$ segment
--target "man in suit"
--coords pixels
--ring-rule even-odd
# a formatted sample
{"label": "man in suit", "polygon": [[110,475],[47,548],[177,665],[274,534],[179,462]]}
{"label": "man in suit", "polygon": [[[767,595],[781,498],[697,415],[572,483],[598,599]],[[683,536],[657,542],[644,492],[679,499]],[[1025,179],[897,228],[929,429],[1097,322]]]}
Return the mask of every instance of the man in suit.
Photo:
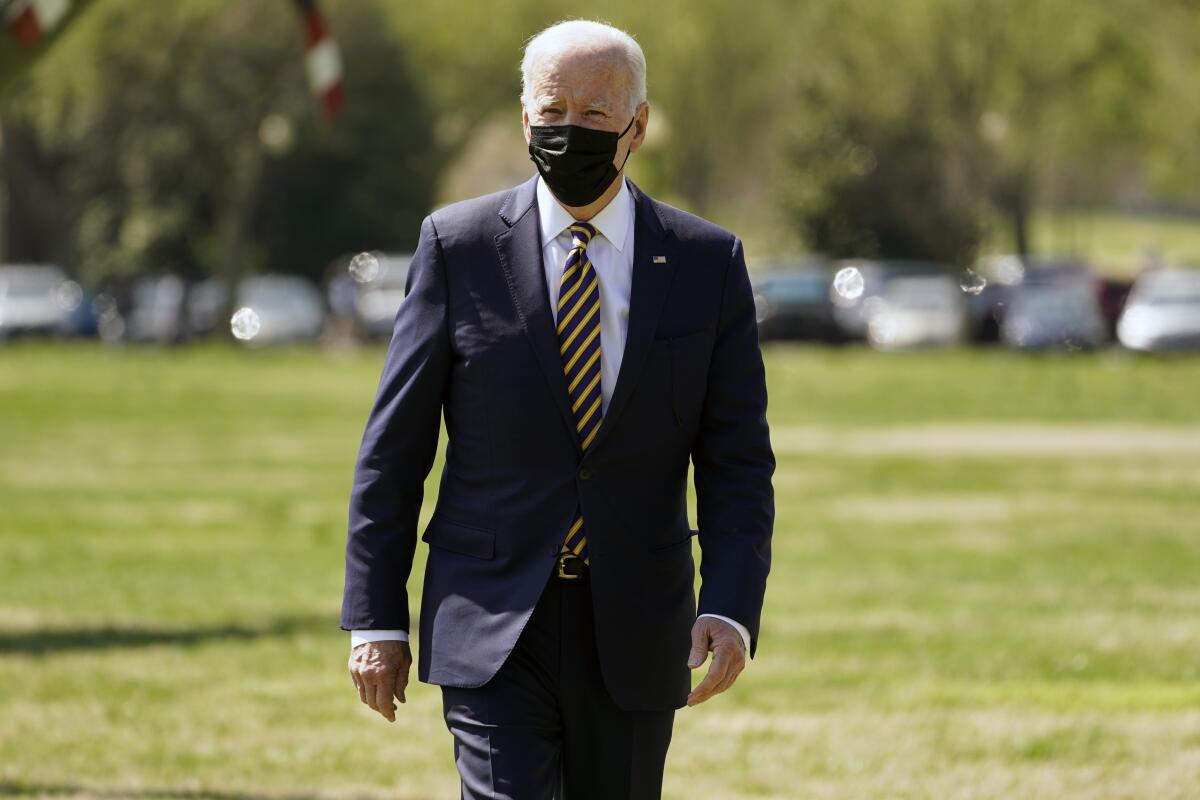
{"label": "man in suit", "polygon": [[[362,702],[394,722],[393,697],[404,703],[411,662],[406,584],[414,558],[424,480],[433,464],[442,414],[449,433],[436,507],[420,538],[429,544],[420,608],[418,679],[439,686],[465,798],[658,798],[676,708],[699,704],[730,687],[756,649],[770,555],[774,462],[765,415],[767,399],[753,300],[740,239],[715,225],[650,198],[623,176],[624,163],[644,142],[649,117],[643,51],[629,35],[599,22],[572,21],[553,26],[529,41],[522,66],[523,129],[538,174],[515,188],[441,208],[424,220],[356,465],[350,506],[342,628],[352,632],[350,670]],[[689,527],[686,498],[689,458],[694,468],[698,531]],[[701,550],[699,600],[694,591],[693,533]],[[709,671],[693,690],[689,676],[713,653]]]}

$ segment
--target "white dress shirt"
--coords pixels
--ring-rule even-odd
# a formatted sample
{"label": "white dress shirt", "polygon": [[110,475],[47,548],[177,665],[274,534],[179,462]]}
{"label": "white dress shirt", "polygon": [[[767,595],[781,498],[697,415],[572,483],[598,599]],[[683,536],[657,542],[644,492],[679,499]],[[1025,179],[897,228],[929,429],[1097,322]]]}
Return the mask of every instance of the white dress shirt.
{"label": "white dress shirt", "polygon": [[[619,193],[589,221],[598,231],[587,246],[587,255],[597,276],[600,299],[601,383],[601,412],[607,409],[618,374],[626,340],[633,268],[635,206],[629,189],[623,178]],[[576,221],[555,198],[539,175],[536,187],[543,260],[550,310],[557,307],[561,275],[572,246],[572,238],[567,228]],[[351,647],[370,641],[387,640],[408,641],[407,630],[355,630],[351,632]],[[724,620],[738,629],[748,652],[750,645],[750,634],[745,626],[733,619],[717,614],[701,614]]]}

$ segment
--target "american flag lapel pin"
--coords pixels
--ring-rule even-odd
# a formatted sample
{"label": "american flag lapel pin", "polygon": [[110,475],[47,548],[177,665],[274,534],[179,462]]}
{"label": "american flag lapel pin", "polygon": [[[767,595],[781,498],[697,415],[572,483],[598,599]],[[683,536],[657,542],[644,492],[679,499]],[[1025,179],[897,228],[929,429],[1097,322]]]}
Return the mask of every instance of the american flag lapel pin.
{"label": "american flag lapel pin", "polygon": [[652,258],[653,263],[658,264],[663,264],[667,263],[667,258],[663,255],[657,255]]}

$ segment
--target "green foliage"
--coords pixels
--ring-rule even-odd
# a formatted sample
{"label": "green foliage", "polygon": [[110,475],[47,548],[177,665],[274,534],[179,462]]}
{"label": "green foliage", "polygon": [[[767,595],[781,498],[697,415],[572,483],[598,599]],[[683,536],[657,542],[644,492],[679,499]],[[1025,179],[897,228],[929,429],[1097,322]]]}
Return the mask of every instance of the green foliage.
{"label": "green foliage", "polygon": [[797,132],[791,151],[791,163],[796,177],[780,190],[806,242],[816,250],[835,258],[870,257],[937,260],[953,264],[969,264],[981,236],[978,216],[969,199],[956,194],[954,165],[927,126],[911,118],[893,124],[854,114],[828,127]]}
{"label": "green foliage", "polygon": [[[274,270],[318,274],[330,258],[352,249],[404,247],[414,242],[420,217],[429,209],[438,162],[432,155],[432,123],[399,42],[387,36],[374,3],[341,5],[331,19],[342,46],[349,93],[387,99],[389,114],[366,102],[353,103],[330,125],[319,119],[304,78],[299,21],[291,4],[267,0],[228,3],[217,0],[189,0],[151,8],[136,0],[108,0],[80,21],[30,76],[13,100],[11,124],[29,128],[45,160],[59,167],[34,175],[63,206],[55,216],[71,235],[61,238],[56,255],[91,280],[170,268],[195,276]],[[283,127],[283,148],[269,148],[260,135],[265,119]]]}
{"label": "green foliage", "polygon": [[[765,0],[748,5],[718,0],[605,0],[584,6],[564,0],[459,0],[454,3],[396,3],[379,0],[325,0],[347,64],[347,111],[331,130],[318,123],[304,85],[295,12],[289,0],[181,0],[167,4],[99,0],[53,43],[42,63],[8,94],[17,104],[5,111],[5,171],[22,208],[10,210],[10,249],[52,250],[96,276],[171,265],[202,274],[266,268],[314,272],[339,249],[405,246],[445,171],[499,116],[517,125],[520,51],[531,34],[573,15],[604,19],[633,32],[646,50],[652,115],[647,144],[629,164],[634,177],[651,192],[738,230],[753,256],[805,244],[840,254],[918,255],[965,261],[983,243],[1004,242],[1004,249],[1043,249],[1029,218],[1041,210],[1109,207],[1123,199],[1197,203],[1200,51],[1195,45],[1200,9],[1188,0],[1144,4],[1129,0],[895,0]],[[260,121],[275,114],[292,123],[295,143],[287,154],[262,153],[256,138]]]}
{"label": "green foliage", "polygon": [[859,248],[863,255],[969,258],[985,234],[984,221],[997,212],[1009,220],[1016,249],[1029,249],[1028,217],[1041,198],[1080,203],[1111,194],[1120,179],[1127,178],[1152,127],[1148,112],[1160,79],[1153,46],[1129,20],[1145,6],[1119,0],[1081,6],[1069,0],[984,0],[969,4],[954,0],[904,0],[888,4],[861,2],[819,4],[826,14],[797,69],[796,107],[791,130],[783,135],[790,168],[781,172],[779,197],[818,246],[830,246],[839,254]]}

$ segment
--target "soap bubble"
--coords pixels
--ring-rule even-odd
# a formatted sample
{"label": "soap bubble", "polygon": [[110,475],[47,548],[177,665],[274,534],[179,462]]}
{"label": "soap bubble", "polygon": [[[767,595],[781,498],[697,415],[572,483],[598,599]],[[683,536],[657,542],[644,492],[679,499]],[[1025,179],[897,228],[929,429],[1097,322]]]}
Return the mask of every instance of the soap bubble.
{"label": "soap bubble", "polygon": [[354,256],[350,261],[348,269],[355,280],[360,283],[367,283],[374,280],[378,276],[380,264],[377,256],[370,252],[363,252]]}
{"label": "soap bubble", "polygon": [[979,295],[987,285],[987,279],[970,269],[965,269],[960,280],[960,286],[963,292],[973,295]]}
{"label": "soap bubble", "polygon": [[834,290],[840,297],[850,300],[858,299],[863,294],[865,283],[861,273],[856,267],[845,267],[837,272],[834,278],[833,285]]}
{"label": "soap bubble", "polygon": [[261,328],[261,322],[258,314],[251,307],[242,307],[235,312],[231,319],[231,330],[235,338],[245,341],[252,339],[258,334]]}
{"label": "soap bubble", "polygon": [[59,283],[55,290],[54,297],[55,302],[60,309],[67,312],[73,312],[81,305],[83,294],[80,284],[73,280],[68,279]]}

